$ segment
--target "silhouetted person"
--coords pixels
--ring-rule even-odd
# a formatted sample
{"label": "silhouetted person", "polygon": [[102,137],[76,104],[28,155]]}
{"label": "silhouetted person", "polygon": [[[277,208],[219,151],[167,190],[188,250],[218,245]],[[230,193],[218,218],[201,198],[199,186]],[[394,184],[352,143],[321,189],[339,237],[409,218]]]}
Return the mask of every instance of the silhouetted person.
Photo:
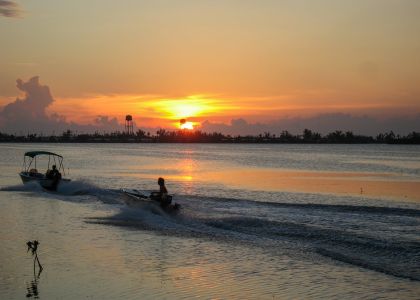
{"label": "silhouetted person", "polygon": [[171,205],[171,196],[168,195],[168,192],[166,187],[165,184],[164,178],[160,177],[159,179],[158,177],[159,192],[153,192],[150,197],[154,200],[159,201],[161,205],[161,207],[166,208],[170,203]]}
{"label": "silhouetted person", "polygon": [[47,178],[52,179],[61,179],[61,173],[57,170],[56,165],[53,165],[52,168],[52,170],[47,170],[46,175]]}
{"label": "silhouetted person", "polygon": [[46,178],[54,180],[53,181],[53,186],[52,186],[54,190],[55,190],[58,184],[62,177],[61,173],[60,173],[56,167],[56,165],[53,165],[52,168],[52,170],[48,170],[46,174]]}
{"label": "silhouetted person", "polygon": [[160,188],[160,189],[159,193],[160,191],[161,196],[166,197],[168,193],[167,188],[166,189],[164,178],[160,177],[159,179],[158,177],[158,184]]}

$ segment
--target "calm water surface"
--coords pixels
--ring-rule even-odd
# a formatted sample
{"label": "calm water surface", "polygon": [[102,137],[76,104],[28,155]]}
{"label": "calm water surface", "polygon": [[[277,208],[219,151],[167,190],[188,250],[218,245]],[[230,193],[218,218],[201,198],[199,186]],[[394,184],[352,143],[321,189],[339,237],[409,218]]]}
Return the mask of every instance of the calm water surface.
{"label": "calm water surface", "polygon": [[[420,292],[420,146],[362,145],[272,145],[96,144],[0,144],[0,238],[0,299],[21,299],[27,297],[46,299],[75,299],[82,298],[105,299],[179,299],[197,297],[208,299],[269,299],[348,298],[419,299]],[[72,182],[53,193],[44,191],[36,185],[22,185],[18,176],[24,152],[30,150],[49,150],[63,155]],[[158,207],[147,202],[128,207],[126,197],[120,192],[120,188],[135,188],[147,191],[156,189],[156,179],[159,175],[166,178],[168,188],[183,209],[175,215],[165,213]],[[34,275],[31,255],[26,252],[25,242],[31,239],[41,240],[39,256],[45,270],[38,276]]]}

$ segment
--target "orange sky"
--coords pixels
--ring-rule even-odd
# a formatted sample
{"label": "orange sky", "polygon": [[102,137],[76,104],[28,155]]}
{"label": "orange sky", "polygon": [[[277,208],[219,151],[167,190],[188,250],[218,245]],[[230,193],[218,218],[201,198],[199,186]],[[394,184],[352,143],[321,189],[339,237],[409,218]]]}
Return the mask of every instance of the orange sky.
{"label": "orange sky", "polygon": [[199,122],[206,120],[224,122],[240,117],[256,122],[263,122],[283,117],[303,117],[328,112],[341,112],[382,116],[411,115],[420,113],[420,42],[418,35],[420,24],[420,1],[362,0],[349,2],[328,0],[286,1],[265,0],[261,1],[159,0],[138,1],[126,0],[119,3],[103,0],[58,2],[51,0],[16,1],[20,8],[15,17],[0,16],[0,34],[2,45],[0,60],[0,106],[12,102],[18,94],[15,84],[17,78],[27,79],[39,75],[41,83],[49,86],[56,101],[47,109],[51,113],[58,113],[71,121],[88,123],[97,115],[117,116],[121,121],[126,113],[132,114],[137,122],[150,126],[166,123],[185,117]]}
{"label": "orange sky", "polygon": [[[110,115],[115,116],[120,120],[124,120],[124,116],[128,113],[132,114],[135,120],[145,123],[150,127],[166,126],[171,127],[177,127],[180,119],[184,118],[197,124],[205,120],[210,120],[216,122],[228,122],[233,118],[243,118],[253,121],[265,121],[283,117],[308,117],[320,113],[339,112],[343,111],[358,114],[371,114],[379,116],[387,116],[412,115],[419,112],[415,103],[405,107],[379,102],[357,102],[337,103],[314,94],[311,95],[318,98],[318,102],[312,103],[295,100],[301,95],[289,95],[281,97],[256,97],[228,99],[215,95],[195,95],[177,98],[166,98],[162,96],[146,95],[127,95],[123,94],[109,95],[92,95],[85,98],[60,98],[49,108],[49,112],[67,116],[68,120],[83,124],[90,123],[94,115]],[[409,110],[414,107],[414,111]]]}

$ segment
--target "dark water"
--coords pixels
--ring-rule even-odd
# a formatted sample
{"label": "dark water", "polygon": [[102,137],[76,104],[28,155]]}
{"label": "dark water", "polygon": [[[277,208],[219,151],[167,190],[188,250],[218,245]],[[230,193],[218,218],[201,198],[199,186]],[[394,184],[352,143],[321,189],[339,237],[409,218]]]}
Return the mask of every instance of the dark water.
{"label": "dark water", "polygon": [[[20,298],[36,291],[39,298],[187,298],[199,296],[206,298],[249,298],[256,299],[291,298],[360,298],[417,299],[420,291],[420,206],[417,202],[360,195],[348,195],[260,189],[224,185],[221,177],[205,175],[235,169],[256,171],[279,169],[316,171],[390,173],[396,181],[408,178],[412,181],[418,181],[419,148],[384,146],[299,146],[209,145],[2,145],[2,190],[0,194],[1,220],[0,232],[4,246],[1,251],[0,294],[7,298]],[[71,167],[70,174],[74,181],[53,193],[44,191],[36,185],[23,186],[16,175],[24,151],[35,147],[63,153]],[[152,203],[144,202],[127,205],[128,198],[119,190],[123,187],[152,190],[157,176],[166,176],[170,190],[182,208],[177,214],[168,214]],[[33,275],[30,255],[25,252],[24,240],[36,238],[41,240],[40,257],[46,268],[39,277]]]}

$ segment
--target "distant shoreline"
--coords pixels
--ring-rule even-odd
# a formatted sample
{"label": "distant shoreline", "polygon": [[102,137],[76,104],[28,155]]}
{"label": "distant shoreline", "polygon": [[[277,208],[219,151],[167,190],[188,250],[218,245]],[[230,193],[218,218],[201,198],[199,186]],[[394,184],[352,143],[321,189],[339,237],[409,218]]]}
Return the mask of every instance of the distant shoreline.
{"label": "distant shoreline", "polygon": [[161,142],[157,141],[149,142],[143,142],[121,141],[82,141],[84,142],[76,141],[69,142],[57,141],[53,142],[49,141],[0,141],[0,144],[13,143],[20,144],[33,143],[46,144],[44,143],[53,144],[119,144],[117,143],[126,144],[245,144],[280,144],[289,145],[293,144],[300,145],[348,145],[365,145],[369,144],[374,145],[420,145],[420,143],[405,143],[401,142],[397,143],[384,143],[377,142],[373,143],[353,142],[326,142],[318,143],[310,142],[306,143],[290,142],[230,142],[213,142],[185,141]]}
{"label": "distant shoreline", "polygon": [[375,137],[354,134],[350,131],[345,132],[337,130],[324,136],[319,133],[306,129],[301,134],[293,135],[287,131],[283,131],[278,135],[267,132],[263,134],[242,136],[225,135],[217,132],[209,133],[198,131],[185,130],[171,131],[159,129],[154,136],[147,132],[139,130],[133,134],[129,134],[122,132],[83,134],[78,134],[68,130],[59,135],[53,135],[47,136],[35,134],[19,135],[9,134],[0,132],[0,143],[200,143],[207,144],[209,143],[220,144],[224,143],[229,144],[406,144],[420,144],[420,132],[413,132],[405,136],[395,134],[391,131],[387,133],[383,133],[379,134]]}

